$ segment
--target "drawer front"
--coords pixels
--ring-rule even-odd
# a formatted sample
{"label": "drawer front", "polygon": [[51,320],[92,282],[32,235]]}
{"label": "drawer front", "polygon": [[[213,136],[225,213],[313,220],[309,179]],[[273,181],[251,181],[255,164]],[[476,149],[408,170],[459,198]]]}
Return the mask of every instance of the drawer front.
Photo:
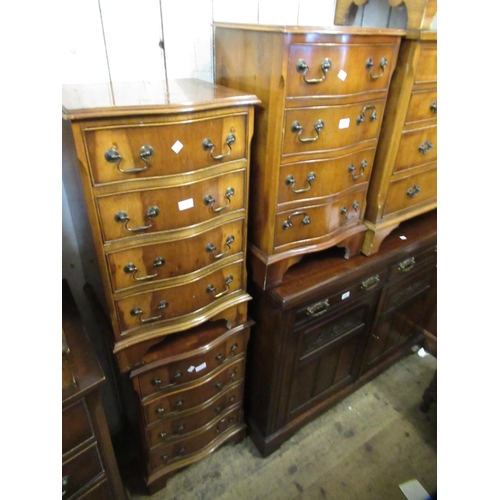
{"label": "drawer front", "polygon": [[244,274],[244,260],[237,262],[211,272],[194,280],[174,286],[164,288],[149,292],[140,293],[114,302],[120,328],[122,332],[153,324],[161,326],[162,321],[174,319],[202,309],[212,304],[216,301],[222,301],[232,293],[242,290],[242,281]]}
{"label": "drawer front", "polygon": [[348,155],[328,160],[318,160],[286,164],[280,168],[278,203],[284,203],[315,198],[331,196],[341,192],[346,189],[369,180],[371,173],[375,148],[371,148]]}
{"label": "drawer front", "polygon": [[245,170],[241,170],[236,172],[228,173],[188,184],[172,187],[148,189],[98,197],[96,201],[101,222],[104,242],[133,237],[139,235],[179,229],[189,227],[216,218],[222,214],[235,211],[244,207],[246,199]]}
{"label": "drawer front", "polygon": [[333,106],[320,106],[312,108],[305,108],[289,109],[285,111],[285,116],[283,146],[283,156],[295,155],[302,153],[324,152],[331,151],[365,141],[378,138],[379,131],[385,106],[385,100],[375,100],[356,104]]}
{"label": "drawer front", "polygon": [[143,284],[156,282],[189,274],[229,257],[243,252],[244,224],[244,219],[238,219],[210,230],[182,239],[129,248],[107,254],[107,259],[112,285],[115,292],[136,287]]}
{"label": "drawer front", "polygon": [[384,210],[384,216],[386,216],[422,203],[434,201],[437,195],[437,169],[433,168],[424,172],[414,175],[391,181],[389,187]]}
{"label": "drawer front", "polygon": [[369,45],[356,44],[348,45],[340,43],[325,43],[323,44],[292,44],[289,51],[287,96],[293,97],[308,96],[341,96],[357,94],[369,91],[387,89],[395,59],[395,45],[382,43]]}
{"label": "drawer front", "polygon": [[241,402],[243,398],[243,384],[241,380],[239,383],[232,385],[230,390],[218,397],[214,398],[211,402],[200,409],[190,413],[186,412],[183,416],[162,421],[153,428],[146,430],[147,437],[150,448],[169,442],[189,433],[193,432],[209,423],[220,415],[233,405]]}
{"label": "drawer front", "polygon": [[399,279],[405,279],[420,271],[423,267],[427,267],[435,265],[437,257],[436,246],[434,245],[426,249],[415,254],[409,254],[394,264],[390,267],[388,280],[391,283]]}
{"label": "drawer front", "polygon": [[427,90],[425,91],[413,91],[410,100],[405,122],[407,124],[427,120],[436,120],[437,116],[437,90]]}
{"label": "drawer front", "polygon": [[142,398],[165,390],[174,391],[178,387],[196,380],[223,366],[237,356],[245,352],[246,344],[246,340],[248,333],[246,329],[241,331],[236,331],[229,337],[224,337],[222,341],[217,342],[203,353],[191,356],[176,362],[172,362],[167,365],[156,368],[137,377],[140,389],[140,394]]}
{"label": "drawer front", "polygon": [[97,443],[94,444],[69,460],[62,464],[62,476],[66,486],[66,493],[65,497],[68,498],[72,495],[77,492],[93,479],[104,471],[98,448]]}
{"label": "drawer front", "polygon": [[353,223],[357,223],[361,218],[364,210],[365,196],[365,188],[362,191],[351,193],[334,202],[286,211],[278,214],[275,223],[275,249],[298,242],[303,247],[310,240],[326,236],[343,227]]}
{"label": "drawer front", "polygon": [[430,45],[422,44],[420,56],[417,65],[414,84],[433,82],[437,82],[437,49],[435,44]]}
{"label": "drawer front", "polygon": [[[137,124],[138,120],[129,125],[113,124],[107,127],[86,130],[84,135],[94,185],[138,179],[173,175],[190,172],[229,161],[244,158],[247,146],[246,142],[247,114],[220,116],[212,116],[201,119],[187,120],[168,123],[162,122]],[[207,138],[214,145],[213,150],[202,145]],[[153,152],[152,156],[148,148],[152,148]],[[224,156],[217,160],[218,155]]]}
{"label": "drawer front", "polygon": [[234,425],[240,422],[241,418],[241,409],[238,405],[238,407],[221,416],[202,431],[180,439],[170,444],[166,445],[151,453],[151,468],[155,470],[185,458],[199,451],[208,445],[220,435]]}
{"label": "drawer front", "polygon": [[189,387],[163,396],[143,405],[144,415],[146,424],[150,424],[165,418],[169,419],[173,418],[182,417],[181,412],[191,409],[203,404],[212,398],[220,395],[228,390],[232,390],[231,384],[242,379],[244,375],[244,359],[237,359],[222,370],[215,373],[209,376],[195,387]]}
{"label": "drawer front", "polygon": [[398,172],[413,167],[432,162],[437,160],[437,126],[427,128],[409,131],[403,131],[397,154],[393,171]]}
{"label": "drawer front", "polygon": [[106,478],[105,480],[101,482],[87,491],[81,496],[78,497],[79,500],[113,500],[113,495],[108,482]]}
{"label": "drawer front", "polygon": [[90,416],[84,399],[81,399],[72,405],[62,410],[62,453],[63,455],[88,440],[94,437]]}

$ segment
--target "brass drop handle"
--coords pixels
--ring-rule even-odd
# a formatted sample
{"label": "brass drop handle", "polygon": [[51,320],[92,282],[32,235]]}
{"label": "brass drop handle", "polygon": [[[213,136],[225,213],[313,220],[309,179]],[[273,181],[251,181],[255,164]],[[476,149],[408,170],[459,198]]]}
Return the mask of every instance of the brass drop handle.
{"label": "brass drop handle", "polygon": [[[140,277],[136,277],[138,270],[134,263],[130,263],[125,265],[123,269],[126,274],[132,274],[132,278],[137,281],[141,281],[148,280],[152,279],[158,276],[158,273],[147,275]],[[165,259],[161,257],[157,257],[153,262],[153,266],[155,269],[164,265],[165,263]]]}
{"label": "brass drop handle", "polygon": [[[176,456],[172,457],[172,459],[181,456],[185,453],[186,449],[185,447],[181,447],[178,451]],[[164,461],[164,462],[169,460],[169,455],[167,454],[165,454],[161,456],[162,461]]]}
{"label": "brass drop handle", "polygon": [[332,62],[327,58],[324,59],[321,64],[321,70],[323,73],[323,77],[319,79],[306,79],[306,74],[309,69],[309,67],[304,59],[300,58],[296,64],[296,68],[299,73],[302,73],[302,77],[305,83],[310,84],[315,84],[320,83],[326,79],[326,74],[331,68]]}
{"label": "brass drop handle", "polygon": [[229,275],[225,280],[225,290],[222,291],[218,293],[214,293],[216,292],[216,288],[211,284],[208,285],[206,289],[206,293],[213,294],[214,298],[218,298],[221,297],[226,294],[230,291],[230,284],[233,280],[233,276]]}
{"label": "brass drop handle", "polygon": [[126,212],[120,211],[115,214],[114,219],[117,223],[125,224],[125,228],[129,231],[134,232],[146,230],[153,226],[153,219],[159,215],[159,208],[156,206],[152,206],[147,208],[146,216],[151,222],[149,225],[132,228],[129,228],[128,225],[130,219]]}
{"label": "brass drop handle", "polygon": [[286,221],[282,223],[282,229],[284,230],[288,229],[293,226],[291,219],[293,217],[301,215],[305,215],[304,216],[302,220],[302,224],[307,225],[311,223],[311,220],[307,213],[303,211],[296,211],[298,212],[294,212],[288,216]]}
{"label": "brass drop handle", "polygon": [[361,283],[361,289],[367,291],[377,287],[380,281],[380,279],[379,275],[375,275],[375,276],[369,278]]}
{"label": "brass drop handle", "polygon": [[143,145],[140,150],[139,156],[145,163],[144,167],[140,167],[128,169],[121,169],[120,164],[123,158],[118,151],[116,145],[106,151],[104,155],[106,161],[110,163],[116,163],[117,169],[122,173],[128,174],[141,172],[145,170],[150,166],[147,161],[149,159],[154,156],[154,150],[151,146],[147,145]]}
{"label": "brass drop handle", "polygon": [[316,133],[316,137],[304,138],[300,137],[303,131],[303,128],[298,121],[294,121],[291,126],[291,130],[293,133],[297,133],[298,140],[304,143],[316,141],[319,137],[320,132],[324,127],[324,122],[321,120],[317,120],[314,126]]}
{"label": "brass drop handle", "polygon": [[216,246],[211,243],[207,244],[205,248],[205,252],[212,254],[213,259],[219,259],[230,252],[231,248],[231,245],[234,241],[234,235],[230,235],[226,238],[225,245],[227,248],[227,250],[216,255],[215,253],[216,251]]}
{"label": "brass drop handle", "polygon": [[220,381],[216,383],[215,387],[220,390],[224,388],[226,386],[231,384],[234,380],[236,376],[236,370],[232,370],[234,371],[230,374],[228,382],[224,386]]}
{"label": "brass drop handle", "polygon": [[403,272],[407,272],[411,270],[415,265],[416,261],[414,257],[411,257],[399,263],[398,267],[398,271]]}
{"label": "brass drop handle", "polygon": [[142,318],[143,310],[139,307],[134,307],[134,308],[130,310],[130,315],[134,316],[138,316],[138,319],[143,323],[147,323],[152,322],[158,320],[162,318],[162,310],[167,308],[169,304],[167,301],[160,301],[157,307],[157,308],[160,312],[160,314],[159,315],[147,318]]}
{"label": "brass drop handle", "polygon": [[420,186],[416,185],[414,185],[414,186],[408,189],[406,193],[408,197],[413,198],[419,194],[421,190]]}
{"label": "brass drop handle", "polygon": [[368,164],[366,160],[362,160],[361,164],[360,165],[360,174],[356,175],[354,173],[356,172],[356,168],[353,164],[349,165],[348,170],[349,173],[351,173],[352,179],[355,180],[359,179],[359,178],[363,177],[365,169],[366,168]]}
{"label": "brass drop handle", "polygon": [[435,102],[432,102],[430,106],[430,110],[434,113],[437,114],[437,101],[433,101]]}
{"label": "brass drop handle", "polygon": [[420,153],[424,155],[428,153],[434,146],[429,140],[426,140],[425,142],[420,145],[418,149]]}
{"label": "brass drop handle", "polygon": [[296,183],[295,179],[292,175],[288,175],[285,180],[285,184],[290,187],[293,192],[297,194],[300,194],[308,191],[311,189],[313,180],[316,180],[316,176],[315,172],[310,172],[307,177],[306,180],[309,185],[307,188],[299,189],[297,190],[293,189]]}
{"label": "brass drop handle", "polygon": [[230,353],[225,359],[222,359],[223,356],[222,353],[218,353],[215,357],[216,360],[222,364],[229,360],[233,357],[235,356],[238,345],[236,342],[235,344],[233,344],[231,348]]}
{"label": "brass drop handle", "polygon": [[210,156],[215,160],[220,160],[230,155],[232,151],[231,147],[235,142],[236,138],[234,134],[229,134],[226,138],[226,144],[230,150],[228,152],[220,155],[213,156],[213,151],[215,150],[215,146],[209,138],[205,138],[202,143],[202,147],[204,151],[210,151]]}
{"label": "brass drop handle", "polygon": [[341,208],[340,213],[345,216],[346,221],[347,220],[351,220],[357,218],[357,213],[359,206],[359,202],[355,200],[352,206],[354,212],[355,213],[350,216],[347,214],[349,213],[348,209],[344,206]]}
{"label": "brass drop handle", "polygon": [[386,68],[388,63],[388,59],[386,57],[382,57],[380,61],[379,66],[381,68],[381,72],[379,74],[375,75],[373,74],[374,64],[373,60],[370,58],[368,58],[365,64],[365,68],[370,71],[370,77],[374,80],[381,78],[383,76],[385,68]]}
{"label": "brass drop handle", "polygon": [[216,433],[220,433],[223,428],[226,427],[227,427],[227,425],[223,425],[227,423],[228,425],[232,423],[234,421],[234,417],[229,416],[229,417],[222,418],[217,425],[215,431]]}
{"label": "brass drop handle", "polygon": [[174,381],[168,384],[162,386],[162,379],[158,377],[155,377],[155,378],[151,380],[151,385],[155,386],[156,390],[161,390],[174,386],[178,384],[178,382],[179,381],[175,380],[180,378],[182,374],[181,371],[177,371],[174,375],[173,380],[174,378]]}
{"label": "brass drop handle", "polygon": [[228,187],[225,193],[225,197],[228,201],[226,205],[221,206],[215,209],[213,207],[215,203],[215,199],[210,195],[206,195],[204,198],[203,202],[205,206],[209,206],[212,212],[219,212],[229,207],[231,201],[231,197],[234,196],[234,190],[232,187]]}
{"label": "brass drop handle", "polygon": [[69,475],[67,475],[62,478],[62,496],[65,496],[69,480]]}
{"label": "brass drop handle", "polygon": [[329,309],[330,305],[329,301],[330,300],[326,299],[325,300],[318,302],[307,308],[307,316],[313,317],[317,317],[323,315]]}
{"label": "brass drop handle", "polygon": [[369,118],[371,122],[375,121],[377,118],[376,108],[375,105],[369,105],[363,106],[361,113],[357,118],[357,126],[366,120],[366,118],[365,114],[367,110],[374,109],[373,110]]}
{"label": "brass drop handle", "polygon": [[[177,427],[176,432],[173,433],[172,436],[176,436],[180,435],[183,431],[184,429],[184,425],[182,424]],[[158,435],[159,438],[163,439],[167,439],[169,436],[167,432],[163,431],[161,431]]]}
{"label": "brass drop handle", "polygon": [[[182,407],[185,401],[181,399],[176,403],[174,407],[175,409],[166,415],[171,415],[177,413]],[[165,417],[164,412],[165,414],[165,409],[162,404],[155,409],[155,412]]]}

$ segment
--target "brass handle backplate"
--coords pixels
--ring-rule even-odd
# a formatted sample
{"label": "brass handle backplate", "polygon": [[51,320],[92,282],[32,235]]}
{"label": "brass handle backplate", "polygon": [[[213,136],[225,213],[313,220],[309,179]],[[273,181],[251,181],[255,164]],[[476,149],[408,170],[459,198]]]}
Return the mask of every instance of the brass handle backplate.
{"label": "brass handle backplate", "polygon": [[332,64],[330,60],[327,58],[324,59],[321,64],[321,70],[324,76],[319,79],[306,79],[306,74],[310,68],[305,61],[305,60],[301,58],[297,61],[296,66],[297,71],[302,74],[302,77],[305,83],[310,84],[315,84],[323,82],[326,78],[326,74],[330,69]]}
{"label": "brass handle backplate", "polygon": [[307,308],[307,316],[314,317],[320,316],[326,312],[330,306],[329,301],[330,300],[326,299],[325,300],[318,302]]}
{"label": "brass handle backplate", "polygon": [[162,310],[167,308],[169,304],[167,301],[160,301],[156,309],[160,311],[159,315],[147,318],[142,318],[143,310],[139,307],[134,307],[134,308],[130,310],[130,315],[134,316],[138,316],[138,319],[143,323],[147,323],[158,320],[162,318]]}
{"label": "brass handle backplate", "polygon": [[414,185],[414,186],[408,189],[406,193],[408,197],[413,198],[419,194],[421,190],[420,186],[416,185]]}
{"label": "brass handle backplate", "polygon": [[215,149],[215,146],[212,141],[208,138],[204,139],[202,143],[202,147],[204,151],[209,151],[210,156],[215,160],[220,160],[230,155],[232,151],[231,146],[235,143],[236,139],[235,134],[229,134],[226,138],[226,144],[230,150],[228,152],[219,155],[213,156],[213,153]]}
{"label": "brass handle backplate", "polygon": [[376,276],[371,277],[366,280],[362,281],[361,285],[361,289],[366,291],[375,288],[379,284],[380,280],[380,279],[379,275],[374,275]]}
{"label": "brass handle backplate", "polygon": [[403,272],[407,272],[411,270],[415,265],[416,261],[414,257],[411,257],[399,263],[398,267],[398,271]]}
{"label": "brass handle backplate", "polygon": [[308,191],[311,189],[313,180],[316,180],[316,176],[315,172],[310,172],[306,179],[307,184],[308,182],[308,187],[306,188],[296,190],[294,189],[296,182],[295,178],[291,175],[288,175],[285,180],[285,184],[290,187],[292,191],[296,194],[300,194]]}
{"label": "brass handle backplate", "polygon": [[435,146],[428,140],[425,141],[425,142],[420,145],[418,149],[421,154],[426,154]]}
{"label": "brass handle backplate", "polygon": [[158,206],[152,206],[147,208],[146,216],[151,222],[149,225],[130,228],[128,226],[130,219],[126,212],[120,211],[115,214],[114,219],[117,223],[121,223],[124,224],[126,229],[131,232],[134,232],[146,230],[152,227],[153,223],[153,218],[158,216],[160,212]]}
{"label": "brass handle backplate", "polygon": [[[134,263],[129,263],[123,267],[123,271],[127,274],[132,274],[132,278],[137,281],[142,281],[152,279],[158,276],[158,273],[147,275],[140,277],[136,277],[138,269]],[[164,265],[165,263],[165,259],[161,257],[157,257],[153,262],[153,266],[155,269]]]}
{"label": "brass handle backplate", "polygon": [[380,61],[379,66],[381,70],[382,71],[378,74],[374,75],[373,72],[374,67],[374,63],[371,58],[368,58],[365,64],[365,68],[370,71],[370,76],[373,80],[381,78],[383,75],[388,63],[388,59],[384,56]]}
{"label": "brass handle backplate", "polygon": [[219,212],[225,209],[230,205],[231,199],[231,198],[234,194],[234,190],[232,187],[228,187],[225,193],[225,197],[228,201],[226,205],[221,206],[217,208],[214,208],[215,200],[211,195],[206,195],[204,198],[203,202],[205,206],[209,206],[212,212]]}
{"label": "brass handle backplate", "polygon": [[151,146],[147,145],[143,145],[140,150],[139,156],[143,160],[145,164],[143,167],[139,167],[128,169],[121,169],[120,164],[123,158],[118,151],[116,145],[106,151],[104,155],[106,161],[110,163],[116,163],[117,169],[122,173],[128,174],[141,172],[145,170],[150,166],[147,161],[149,159],[154,156],[154,150]]}
{"label": "brass handle backplate", "polygon": [[293,133],[297,133],[298,140],[304,143],[317,141],[319,137],[320,132],[324,127],[324,122],[320,119],[315,122],[314,128],[316,132],[316,137],[302,138],[301,135],[303,131],[303,128],[297,120],[293,122],[291,126],[291,130]]}

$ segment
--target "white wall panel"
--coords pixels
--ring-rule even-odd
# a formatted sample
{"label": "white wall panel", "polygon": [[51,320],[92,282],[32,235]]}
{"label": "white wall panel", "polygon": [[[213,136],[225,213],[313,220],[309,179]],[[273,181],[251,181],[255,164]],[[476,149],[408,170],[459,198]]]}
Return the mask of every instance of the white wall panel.
{"label": "white wall panel", "polygon": [[298,24],[304,26],[333,26],[335,13],[336,0],[301,0],[299,3]]}
{"label": "white wall panel", "polygon": [[[296,25],[298,20],[299,0],[259,0],[259,24],[286,25]],[[306,4],[308,0],[301,0]]]}
{"label": "white wall panel", "polygon": [[258,23],[259,0],[247,0],[236,5],[234,0],[213,0],[213,18],[215,22],[225,22],[249,24],[254,24]]}

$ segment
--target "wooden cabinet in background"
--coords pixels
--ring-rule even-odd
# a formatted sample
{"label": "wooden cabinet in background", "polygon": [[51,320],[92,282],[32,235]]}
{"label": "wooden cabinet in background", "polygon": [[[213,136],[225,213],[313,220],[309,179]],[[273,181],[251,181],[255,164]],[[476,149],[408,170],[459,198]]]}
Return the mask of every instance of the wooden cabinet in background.
{"label": "wooden cabinet in background", "polygon": [[362,251],[366,256],[376,252],[384,238],[403,221],[436,208],[437,204],[437,33],[433,31],[412,32],[410,31],[402,41],[396,69],[390,86],[386,115],[383,123],[368,194],[365,216],[365,223],[368,229],[363,242]]}

